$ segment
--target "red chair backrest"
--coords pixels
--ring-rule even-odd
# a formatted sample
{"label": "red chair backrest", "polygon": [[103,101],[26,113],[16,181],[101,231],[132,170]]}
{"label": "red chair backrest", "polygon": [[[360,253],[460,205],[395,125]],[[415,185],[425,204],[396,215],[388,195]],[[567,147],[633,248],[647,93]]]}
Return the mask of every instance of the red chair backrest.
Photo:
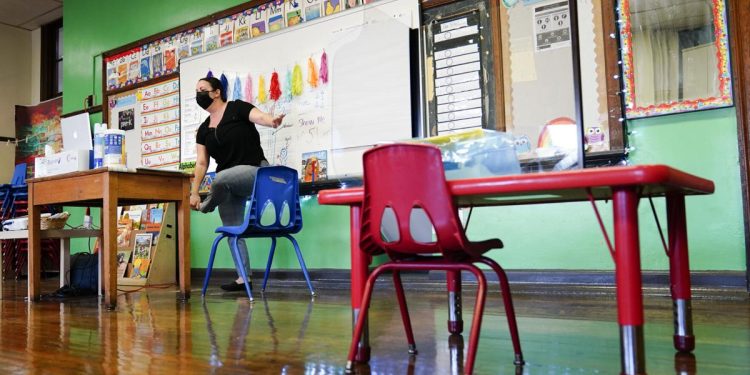
{"label": "red chair backrest", "polygon": [[[456,207],[449,192],[444,173],[440,150],[434,146],[410,144],[391,144],[370,149],[363,155],[364,173],[364,198],[362,210],[362,222],[360,248],[373,254],[385,252],[392,258],[402,258],[406,255],[433,253],[462,253],[468,242],[459,220]],[[415,206],[421,208],[430,220],[435,231],[437,241],[430,243],[418,242],[412,236],[410,230],[410,213]],[[384,212],[389,206],[395,215],[398,229],[398,239],[393,242],[385,242],[381,235]]]}

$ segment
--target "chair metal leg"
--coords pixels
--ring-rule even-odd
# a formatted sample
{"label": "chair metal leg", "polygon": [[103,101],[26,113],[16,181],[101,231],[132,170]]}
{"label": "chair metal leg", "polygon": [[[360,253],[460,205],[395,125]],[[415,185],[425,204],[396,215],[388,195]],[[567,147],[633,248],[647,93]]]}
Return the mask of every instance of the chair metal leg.
{"label": "chair metal leg", "polygon": [[514,364],[518,366],[524,364],[524,363],[520,341],[510,288],[507,276],[504,270],[493,260],[486,257],[482,257],[481,262],[491,267],[497,275],[500,282],[500,286],[507,320],[514,350],[515,356]]}
{"label": "chair metal leg", "polygon": [[313,288],[310,280],[308,271],[300,250],[299,246],[296,240],[293,236],[287,235],[283,236],[291,241],[294,247],[298,260],[300,266],[311,294],[313,296],[315,296],[315,292]]}
{"label": "chair metal leg", "polygon": [[367,318],[369,306],[375,281],[385,268],[383,266],[376,268],[368,278],[365,286],[365,290],[362,299],[362,303],[359,315],[358,316],[351,343],[346,366],[346,373],[352,373],[354,362],[358,347],[364,328],[364,324]]}
{"label": "chair metal leg", "polygon": [[471,270],[474,274],[477,280],[478,284],[477,294],[469,340],[466,363],[464,369],[466,374],[472,374],[478,345],[481,326],[486,295],[486,280],[482,271],[472,265]]}
{"label": "chair metal leg", "polygon": [[224,238],[224,234],[219,234],[214,241],[210,253],[209,260],[204,280],[201,296],[205,296],[206,292],[209,282],[211,274],[214,261],[217,248],[220,241]]}
{"label": "chair metal leg", "polygon": [[400,276],[400,272],[397,270],[393,270],[393,280],[396,293],[403,323],[406,334],[409,347],[408,351],[410,355],[414,355],[418,354],[416,347],[411,323],[402,283]]}
{"label": "chair metal leg", "polygon": [[269,275],[274,255],[275,251],[276,243],[276,237],[271,237],[272,242],[269,255],[266,266],[264,276],[261,292],[264,293],[266,289],[267,282]]}
{"label": "chair metal leg", "polygon": [[239,253],[238,240],[240,239],[237,237],[231,237],[229,241],[236,267],[237,267],[243,280],[246,291],[250,301],[254,300],[250,287],[245,265]]}

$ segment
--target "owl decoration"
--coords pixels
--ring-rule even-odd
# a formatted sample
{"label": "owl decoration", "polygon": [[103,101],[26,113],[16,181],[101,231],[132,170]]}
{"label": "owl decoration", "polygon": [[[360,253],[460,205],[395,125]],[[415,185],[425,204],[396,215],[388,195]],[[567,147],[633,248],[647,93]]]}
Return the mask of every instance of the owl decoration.
{"label": "owl decoration", "polygon": [[600,145],[604,144],[605,139],[605,135],[601,127],[589,127],[586,132],[586,143],[591,146]]}
{"label": "owl decoration", "polygon": [[530,152],[531,150],[530,142],[529,138],[525,135],[519,137],[515,137],[514,141],[514,145],[516,154],[520,154]]}
{"label": "owl decoration", "polygon": [[586,148],[587,152],[592,152],[607,151],[606,135],[601,127],[596,126],[592,126],[587,128],[585,134],[585,140]]}

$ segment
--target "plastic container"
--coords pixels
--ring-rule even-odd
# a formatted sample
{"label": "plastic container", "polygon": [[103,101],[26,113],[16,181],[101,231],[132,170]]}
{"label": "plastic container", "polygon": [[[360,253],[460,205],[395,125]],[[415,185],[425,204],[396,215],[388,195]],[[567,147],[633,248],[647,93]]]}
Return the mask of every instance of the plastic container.
{"label": "plastic container", "polygon": [[500,175],[521,174],[521,167],[515,149],[514,137],[506,133],[486,130],[475,131],[455,135],[449,139],[445,137],[427,139],[429,143],[437,144],[441,151],[446,177],[448,179],[477,178]]}
{"label": "plastic container", "polygon": [[108,167],[116,167],[123,168],[126,166],[125,147],[125,131],[117,129],[109,129],[104,132],[104,145],[103,166]]}
{"label": "plastic container", "polygon": [[107,123],[99,124],[101,123],[95,123],[94,128],[94,142],[93,159],[93,163],[92,167],[95,168],[103,167],[104,165],[103,158],[104,160],[104,134],[107,129]]}

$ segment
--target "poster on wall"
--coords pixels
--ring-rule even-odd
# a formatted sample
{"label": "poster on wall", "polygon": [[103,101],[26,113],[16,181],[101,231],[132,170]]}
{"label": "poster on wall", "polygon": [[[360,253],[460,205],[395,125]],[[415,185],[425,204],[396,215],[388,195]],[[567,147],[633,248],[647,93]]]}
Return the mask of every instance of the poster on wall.
{"label": "poster on wall", "polygon": [[16,148],[15,163],[27,163],[27,176],[33,176],[34,160],[37,156],[44,156],[44,146],[47,145],[52,147],[55,153],[62,150],[62,134],[60,125],[60,121],[62,109],[62,97],[58,97],[41,103],[35,106],[15,106],[15,131],[16,137],[19,141]]}
{"label": "poster on wall", "polygon": [[563,47],[567,47],[571,45],[570,25],[569,14],[568,1],[563,1],[534,7],[533,15],[535,51],[539,52]]}

